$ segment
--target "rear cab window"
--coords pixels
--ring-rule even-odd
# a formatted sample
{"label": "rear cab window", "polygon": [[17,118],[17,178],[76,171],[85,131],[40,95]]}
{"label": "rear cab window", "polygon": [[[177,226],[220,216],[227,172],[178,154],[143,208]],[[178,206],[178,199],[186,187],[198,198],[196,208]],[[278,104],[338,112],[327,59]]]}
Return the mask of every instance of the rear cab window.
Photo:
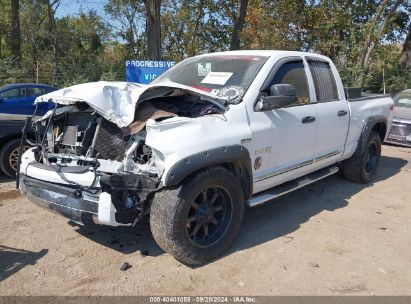
{"label": "rear cab window", "polygon": [[307,60],[313,80],[315,89],[316,98],[317,102],[324,102],[335,101],[339,100],[339,96],[337,87],[334,75],[329,62],[313,59],[307,59]]}

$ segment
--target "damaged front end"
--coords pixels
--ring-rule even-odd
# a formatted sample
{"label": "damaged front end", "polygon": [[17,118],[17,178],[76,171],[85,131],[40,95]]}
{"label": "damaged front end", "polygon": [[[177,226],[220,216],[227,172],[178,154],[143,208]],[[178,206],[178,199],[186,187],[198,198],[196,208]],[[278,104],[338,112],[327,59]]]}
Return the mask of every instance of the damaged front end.
{"label": "damaged front end", "polygon": [[32,124],[37,133],[35,147],[24,153],[21,159],[19,174],[19,188],[29,199],[39,205],[51,209],[80,224],[92,222],[114,226],[134,224],[149,212],[150,203],[155,192],[162,187],[161,179],[164,169],[162,153],[146,145],[147,132],[146,123],[150,120],[159,121],[178,116],[193,118],[210,114],[221,113],[222,109],[195,95],[180,91],[165,96],[157,95],[137,103],[139,95],[144,91],[140,86],[120,85],[116,86],[99,83],[93,87],[96,92],[85,92],[95,96],[79,98],[78,85],[71,89],[65,89],[55,92],[53,96],[45,96],[38,102],[52,100],[56,107],[39,120]]}
{"label": "damaged front end", "polygon": [[154,165],[152,151],[145,143],[145,130],[141,130],[135,134],[125,135],[122,129],[115,124],[105,119],[84,103],[78,103],[71,106],[57,107],[49,117],[36,123],[47,127],[46,133],[37,139],[37,146],[23,156],[20,172],[20,189],[30,198],[36,197],[48,205],[52,209],[59,212],[76,222],[85,223],[85,217],[93,216],[99,223],[111,225],[131,224],[144,214],[147,197],[160,185],[159,173]]}

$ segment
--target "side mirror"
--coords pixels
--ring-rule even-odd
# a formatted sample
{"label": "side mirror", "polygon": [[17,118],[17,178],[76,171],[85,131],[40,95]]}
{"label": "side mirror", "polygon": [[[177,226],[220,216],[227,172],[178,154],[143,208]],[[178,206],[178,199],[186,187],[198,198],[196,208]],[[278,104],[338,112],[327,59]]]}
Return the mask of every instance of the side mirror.
{"label": "side mirror", "polygon": [[257,102],[255,106],[255,110],[260,112],[265,111],[272,110],[288,106],[296,103],[297,101],[296,91],[294,86],[289,84],[278,84],[270,86],[270,92],[269,96],[262,96]]}

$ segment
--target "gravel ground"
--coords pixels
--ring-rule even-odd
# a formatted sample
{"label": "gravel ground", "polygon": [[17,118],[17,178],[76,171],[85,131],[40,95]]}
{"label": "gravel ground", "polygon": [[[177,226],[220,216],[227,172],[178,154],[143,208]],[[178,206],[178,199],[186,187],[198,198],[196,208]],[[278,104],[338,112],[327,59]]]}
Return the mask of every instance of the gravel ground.
{"label": "gravel ground", "polygon": [[19,196],[20,195],[18,189],[16,189],[16,182],[10,178],[2,174],[1,169],[0,172],[0,201],[7,200],[5,199],[15,198]]}
{"label": "gravel ground", "polygon": [[[380,167],[375,182],[369,185],[358,185],[346,181],[338,174],[285,196],[271,203],[247,211],[241,232],[231,250],[223,257],[204,266],[193,268],[182,265],[160,249],[155,243],[151,235],[148,223],[143,223],[134,228],[119,228],[101,227],[85,229],[69,225],[64,218],[33,205],[24,198],[5,194],[13,184],[5,178],[0,178],[0,295],[237,295],[411,295],[411,183],[411,149],[384,145]],[[119,270],[125,261],[133,266],[126,271]],[[142,255],[146,249],[149,256]]]}

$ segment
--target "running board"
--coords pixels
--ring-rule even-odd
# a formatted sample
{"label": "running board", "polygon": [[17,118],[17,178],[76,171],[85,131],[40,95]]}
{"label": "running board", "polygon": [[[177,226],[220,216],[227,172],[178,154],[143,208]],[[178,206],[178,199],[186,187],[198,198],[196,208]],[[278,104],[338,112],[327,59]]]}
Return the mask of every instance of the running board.
{"label": "running board", "polygon": [[288,193],[298,189],[322,179],[326,177],[334,174],[338,172],[340,168],[336,167],[329,167],[312,173],[292,181],[287,182],[258,194],[246,201],[246,206],[253,207],[259,205],[277,198]]}

